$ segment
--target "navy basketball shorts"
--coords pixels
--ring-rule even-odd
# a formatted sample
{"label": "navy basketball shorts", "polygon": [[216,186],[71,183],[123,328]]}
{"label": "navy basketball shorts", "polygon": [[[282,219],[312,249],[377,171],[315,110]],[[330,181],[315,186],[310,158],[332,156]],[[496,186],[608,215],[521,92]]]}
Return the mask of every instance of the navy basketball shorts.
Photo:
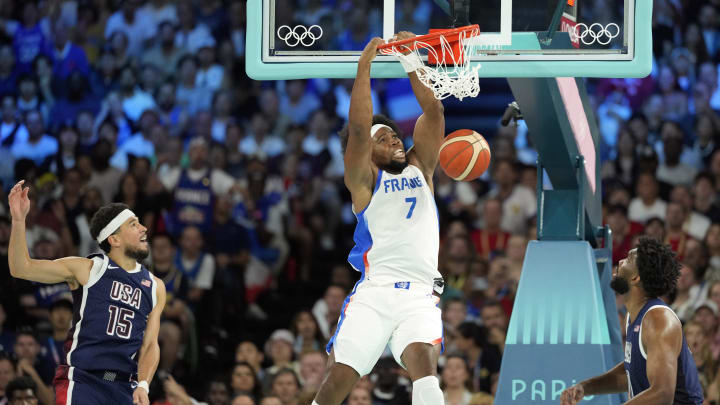
{"label": "navy basketball shorts", "polygon": [[137,383],[128,381],[111,381],[114,377],[112,372],[105,376],[95,373],[90,373],[77,368],[62,365],[58,367],[53,383],[56,400],[55,405],[133,405],[132,395]]}

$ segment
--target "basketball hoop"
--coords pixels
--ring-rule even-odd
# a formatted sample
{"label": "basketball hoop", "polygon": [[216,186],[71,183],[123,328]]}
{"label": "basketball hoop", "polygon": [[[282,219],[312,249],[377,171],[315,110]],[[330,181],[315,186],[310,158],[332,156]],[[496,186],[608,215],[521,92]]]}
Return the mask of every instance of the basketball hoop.
{"label": "basketball hoop", "polygon": [[[394,55],[399,59],[406,71],[415,71],[421,82],[433,91],[436,98],[440,100],[452,95],[461,100],[466,97],[476,97],[479,93],[479,83],[478,76],[479,64],[472,66],[470,62],[470,57],[475,46],[469,38],[480,35],[479,25],[470,25],[463,27],[448,29],[431,29],[429,34],[414,37],[409,39],[394,41],[378,46],[378,50],[381,54]],[[421,58],[426,53],[429,67],[424,64]]]}

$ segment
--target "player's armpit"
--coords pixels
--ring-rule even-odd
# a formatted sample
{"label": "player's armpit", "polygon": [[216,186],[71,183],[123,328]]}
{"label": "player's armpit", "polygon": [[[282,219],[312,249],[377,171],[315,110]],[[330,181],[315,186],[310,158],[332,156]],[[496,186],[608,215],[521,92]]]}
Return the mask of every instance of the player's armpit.
{"label": "player's armpit", "polygon": [[10,264],[11,274],[14,277],[37,282],[46,283],[77,282],[83,285],[88,282],[90,271],[94,262],[89,259],[81,257],[67,257],[54,260],[40,260],[28,259],[19,263],[16,261]]}
{"label": "player's armpit", "polygon": [[626,403],[630,405],[640,405],[649,404],[656,405],[673,404],[676,385],[678,357],[682,348],[682,332],[680,323],[669,310],[661,309],[656,309],[647,312],[642,321],[642,339],[641,343],[645,348],[647,356],[646,374],[651,387]]}

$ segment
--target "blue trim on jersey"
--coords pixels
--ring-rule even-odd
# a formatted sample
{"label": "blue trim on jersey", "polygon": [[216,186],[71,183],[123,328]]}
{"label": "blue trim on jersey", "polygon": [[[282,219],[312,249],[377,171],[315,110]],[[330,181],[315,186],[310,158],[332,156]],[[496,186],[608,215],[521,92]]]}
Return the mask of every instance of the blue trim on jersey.
{"label": "blue trim on jersey", "polygon": [[341,315],[339,319],[337,327],[335,332],[329,341],[326,346],[326,353],[330,354],[336,338],[338,334],[346,316],[345,315],[346,310],[351,300],[351,298],[356,292],[358,286],[364,281],[365,277],[365,272],[363,269],[361,277],[356,283],[352,291],[346,298],[343,303]]}
{"label": "blue trim on jersey", "polygon": [[[364,278],[364,267],[365,269],[364,257],[365,253],[371,248],[373,241],[369,229],[366,218],[364,214],[371,202],[359,213],[356,216],[358,222],[353,237],[355,244],[348,257],[348,261],[355,270],[363,273]],[[379,188],[383,171],[379,169],[373,196]]]}

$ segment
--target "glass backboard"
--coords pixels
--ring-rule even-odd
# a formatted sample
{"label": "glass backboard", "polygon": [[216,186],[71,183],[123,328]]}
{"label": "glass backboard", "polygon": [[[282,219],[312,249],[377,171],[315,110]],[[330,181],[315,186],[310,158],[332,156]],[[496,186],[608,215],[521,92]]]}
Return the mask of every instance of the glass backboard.
{"label": "glass backboard", "polygon": [[[474,0],[470,2],[469,22],[480,26],[481,34],[474,39],[475,46],[471,56],[472,62],[482,64],[478,74],[482,77],[643,77],[650,73],[652,44],[651,31],[652,0]],[[322,77],[333,78],[351,78],[355,76],[356,64],[361,51],[370,38],[377,36],[388,39],[396,32],[405,30],[424,35],[432,28],[452,28],[448,0],[363,0],[248,0],[247,71],[250,77],[263,80]],[[405,73],[393,56],[378,56],[373,64],[372,77],[404,77]]]}

